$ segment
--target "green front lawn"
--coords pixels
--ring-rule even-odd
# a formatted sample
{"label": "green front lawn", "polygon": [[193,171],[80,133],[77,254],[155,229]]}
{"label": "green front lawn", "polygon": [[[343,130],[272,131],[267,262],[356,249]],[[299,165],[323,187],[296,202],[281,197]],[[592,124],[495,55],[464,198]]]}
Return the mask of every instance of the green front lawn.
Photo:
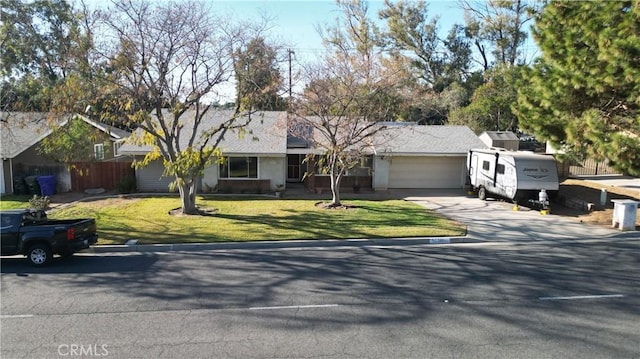
{"label": "green front lawn", "polygon": [[29,200],[33,197],[28,195],[7,195],[0,197],[0,210],[16,209],[23,208],[29,208]]}
{"label": "green front lawn", "polygon": [[136,239],[140,243],[175,243],[310,239],[329,239],[431,236],[456,236],[465,234],[465,226],[446,219],[418,205],[400,200],[373,201],[359,200],[345,201],[358,208],[329,210],[316,207],[316,201],[310,200],[217,198],[213,199],[198,198],[197,206],[217,209],[217,213],[211,216],[171,216],[167,212],[180,206],[180,200],[175,197],[155,197],[151,198],[121,198],[79,203],[71,207],[49,213],[51,218],[95,217],[97,221],[99,232],[99,244],[121,244],[130,239]]}

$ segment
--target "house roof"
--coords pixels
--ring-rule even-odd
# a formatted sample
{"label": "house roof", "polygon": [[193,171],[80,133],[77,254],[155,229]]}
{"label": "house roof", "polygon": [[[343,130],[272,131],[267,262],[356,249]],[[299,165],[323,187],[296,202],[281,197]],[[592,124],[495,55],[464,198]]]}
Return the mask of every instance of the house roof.
{"label": "house roof", "polygon": [[[243,135],[237,131],[228,131],[219,147],[224,155],[240,155],[244,156],[251,155],[265,155],[284,156],[286,152],[287,137],[286,120],[286,112],[276,112],[270,111],[254,114],[251,122],[244,129]],[[233,110],[215,109],[206,114],[199,127],[199,136],[230,119],[233,114]],[[144,155],[152,150],[151,146],[135,144],[131,141],[122,145],[119,150],[120,154],[139,155]],[[190,123],[193,127],[193,113],[189,111],[182,116],[181,120],[185,127]],[[189,136],[182,135],[181,146],[187,147]],[[143,130],[137,130],[137,134],[141,134]]]}
{"label": "house roof", "polygon": [[404,155],[408,156],[429,155],[466,155],[469,149],[474,148],[486,148],[486,145],[466,126],[428,125],[406,124],[405,125],[389,126],[383,131],[378,139],[375,147],[377,155],[389,154],[390,155]]}
{"label": "house roof", "polygon": [[[14,158],[52,133],[53,129],[57,126],[65,125],[73,115],[65,114],[58,117],[53,117],[50,113],[42,112],[3,112],[0,112],[0,119],[2,123],[0,149],[0,155],[3,159],[8,158]],[[131,133],[90,119],[84,116],[75,114],[75,115],[94,127],[108,134],[115,141],[128,137]]]}
{"label": "house roof", "polygon": [[[412,123],[393,123],[380,133],[371,141],[376,154],[415,156],[434,155],[466,155],[470,148],[488,148],[467,126],[451,126],[419,125]],[[286,118],[286,112],[265,112],[261,120],[257,118],[252,121],[246,129],[247,133],[242,138],[233,133],[227,134],[220,146],[224,155],[238,155],[242,156],[253,155],[266,155],[283,156],[287,153],[312,153],[318,151],[307,147],[307,142],[293,136],[287,137]],[[202,130],[209,129],[230,118],[233,112],[229,110],[214,110],[204,120]],[[136,145],[132,142],[123,144],[119,149],[119,153],[133,155],[144,155],[152,150],[152,146],[144,146]],[[254,135],[258,140],[253,139]]]}
{"label": "house roof", "polygon": [[519,141],[519,139],[516,135],[516,134],[510,131],[485,131],[479,136],[482,137],[486,135],[489,139],[494,140],[508,140]]}
{"label": "house roof", "polygon": [[[49,113],[29,112],[3,112],[0,112],[0,119],[2,122],[0,134],[1,141],[0,144],[0,155],[3,159],[14,158],[49,135],[53,131],[50,115]],[[59,122],[65,123],[69,116],[67,116]]]}
{"label": "house roof", "polygon": [[111,139],[115,141],[124,139],[130,136],[132,134],[128,131],[124,130],[118,128],[101,122],[95,121],[82,115],[76,115],[83,119],[87,123],[107,134],[111,137]]}

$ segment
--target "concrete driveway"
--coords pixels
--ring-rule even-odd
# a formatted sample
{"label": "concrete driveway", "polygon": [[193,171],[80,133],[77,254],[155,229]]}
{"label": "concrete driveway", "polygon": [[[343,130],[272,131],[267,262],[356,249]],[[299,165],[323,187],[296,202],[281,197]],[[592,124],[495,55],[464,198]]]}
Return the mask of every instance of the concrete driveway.
{"label": "concrete driveway", "polygon": [[555,215],[552,213],[548,215],[541,215],[539,211],[521,207],[519,211],[514,211],[511,203],[494,200],[482,201],[474,196],[467,196],[464,192],[457,190],[407,192],[405,199],[411,201],[438,212],[452,219],[465,223],[468,227],[468,235],[469,239],[484,241],[524,241],[578,239],[627,238],[640,238],[640,232],[622,232],[608,227],[582,223],[575,218]]}

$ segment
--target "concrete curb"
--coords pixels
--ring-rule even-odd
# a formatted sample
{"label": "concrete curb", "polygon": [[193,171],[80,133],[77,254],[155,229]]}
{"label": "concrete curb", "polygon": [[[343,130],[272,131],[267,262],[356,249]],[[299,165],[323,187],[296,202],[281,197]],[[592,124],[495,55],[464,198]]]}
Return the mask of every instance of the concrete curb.
{"label": "concrete curb", "polygon": [[200,243],[112,245],[98,245],[82,251],[86,253],[102,254],[115,253],[158,253],[238,250],[275,250],[279,249],[288,250],[352,248],[377,248],[409,246],[462,244],[494,244],[515,245],[538,244],[554,245],[601,242],[624,240],[640,240],[640,232],[634,231],[601,238],[568,238],[564,237],[552,238],[543,238],[537,241],[510,241],[481,239],[471,235],[456,237],[424,237],[402,238],[352,239],[308,240],[240,242]]}
{"label": "concrete curb", "polygon": [[276,241],[236,242],[206,243],[152,244],[114,245],[97,245],[83,251],[86,253],[112,253],[135,252],[176,252],[195,251],[218,250],[259,250],[282,249],[334,248],[343,247],[388,247],[399,246],[451,244],[464,243],[479,243],[484,241],[473,239],[467,236],[462,237],[424,237],[400,238],[354,239],[306,240]]}

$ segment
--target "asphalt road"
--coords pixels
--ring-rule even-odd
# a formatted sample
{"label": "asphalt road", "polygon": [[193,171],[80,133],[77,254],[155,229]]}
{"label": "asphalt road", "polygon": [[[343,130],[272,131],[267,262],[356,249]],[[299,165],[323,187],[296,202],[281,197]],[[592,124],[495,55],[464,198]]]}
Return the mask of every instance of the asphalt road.
{"label": "asphalt road", "polygon": [[5,358],[61,358],[70,357],[143,358],[544,358],[572,357],[589,358],[640,358],[640,240],[616,239],[603,241],[427,245],[388,247],[363,247],[209,251],[201,252],[81,254],[68,260],[57,260],[50,268],[32,269],[19,258],[2,259],[1,276],[0,357]]}

